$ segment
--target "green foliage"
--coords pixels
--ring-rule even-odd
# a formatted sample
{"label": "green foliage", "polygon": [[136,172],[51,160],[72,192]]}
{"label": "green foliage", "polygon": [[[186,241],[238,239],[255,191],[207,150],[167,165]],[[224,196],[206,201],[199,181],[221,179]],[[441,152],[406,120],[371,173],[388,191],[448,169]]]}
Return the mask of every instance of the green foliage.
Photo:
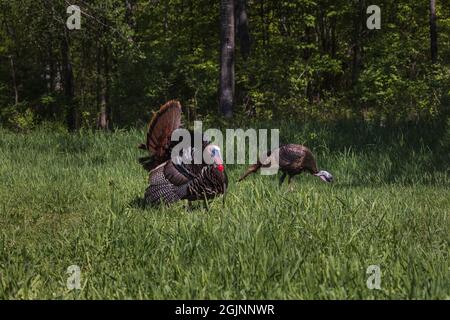
{"label": "green foliage", "polygon": [[[11,57],[15,65],[16,81],[20,102],[27,101],[34,122],[51,121],[64,123],[70,106],[75,106],[81,127],[95,127],[104,91],[110,117],[116,127],[131,127],[143,124],[155,109],[169,99],[180,99],[186,110],[189,122],[196,118],[217,118],[217,95],[219,67],[219,1],[191,1],[98,0],[78,3],[83,11],[81,30],[65,31],[66,6],[64,2],[0,0],[0,111],[7,114],[14,103],[14,85],[12,79]],[[236,118],[319,120],[365,119],[370,122],[381,123],[386,119],[399,122],[430,120],[448,116],[450,72],[450,0],[437,1],[438,29],[438,64],[431,65],[428,2],[405,0],[395,2],[384,0],[378,1],[382,15],[381,30],[367,30],[365,24],[367,16],[359,1],[300,0],[280,1],[263,1],[247,0],[247,10],[251,40],[250,56],[244,60],[239,51],[241,44],[238,40],[235,59],[236,71]],[[66,38],[69,45],[69,57],[74,77],[74,96],[70,104],[66,96],[63,63],[63,44]],[[355,48],[359,48],[360,62],[356,58]],[[3,124],[7,125],[9,118],[2,117]]]}
{"label": "green foliage", "polygon": [[27,130],[32,129],[35,125],[35,113],[31,109],[27,102],[23,102],[18,104],[5,107],[1,109],[0,118],[2,123],[6,128],[10,128],[16,131]]}

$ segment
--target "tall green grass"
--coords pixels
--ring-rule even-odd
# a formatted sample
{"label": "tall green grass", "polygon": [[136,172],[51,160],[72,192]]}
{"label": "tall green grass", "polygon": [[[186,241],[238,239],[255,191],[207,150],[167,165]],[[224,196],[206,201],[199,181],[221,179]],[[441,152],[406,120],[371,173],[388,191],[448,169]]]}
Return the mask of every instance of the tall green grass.
{"label": "tall green grass", "polygon": [[[327,185],[311,175],[300,175],[294,179],[292,192],[285,186],[279,189],[277,177],[253,175],[239,185],[235,183],[244,166],[227,166],[230,183],[225,209],[220,198],[212,201],[209,213],[199,204],[190,210],[183,202],[169,207],[143,208],[140,200],[147,185],[147,175],[136,162],[141,153],[136,147],[145,137],[142,131],[118,131],[106,134],[86,132],[75,134],[38,130],[25,134],[15,134],[0,130],[0,299],[185,299],[316,299],[450,299],[449,245],[450,241],[450,184],[446,146],[413,130],[388,132],[358,126],[314,127],[286,124],[281,133],[283,141],[307,143],[316,154],[320,167],[333,173],[336,182]],[[366,269],[370,265],[379,265],[382,273],[380,290],[368,290]],[[67,267],[77,264],[81,269],[81,290],[67,290]]]}

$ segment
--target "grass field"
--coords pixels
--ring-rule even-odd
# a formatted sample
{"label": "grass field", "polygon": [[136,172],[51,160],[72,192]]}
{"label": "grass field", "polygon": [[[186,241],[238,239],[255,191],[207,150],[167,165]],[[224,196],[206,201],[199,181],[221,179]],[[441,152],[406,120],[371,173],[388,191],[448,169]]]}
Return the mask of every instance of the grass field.
{"label": "grass field", "polygon": [[[147,175],[135,161],[141,153],[136,147],[144,138],[143,130],[119,131],[107,134],[84,132],[74,135],[45,129],[17,135],[0,129],[0,299],[205,299],[395,299],[426,298],[450,299],[449,245],[450,241],[450,207],[448,153],[437,146],[430,147],[416,135],[410,140],[404,133],[375,134],[359,128],[314,131],[293,127],[280,133],[291,142],[307,142],[315,152],[320,167],[334,173],[335,183],[327,184],[312,176],[302,175],[294,179],[294,191],[290,192],[286,185],[279,189],[276,177],[253,175],[240,184],[234,183],[245,166],[227,166],[230,182],[225,209],[220,198],[212,201],[209,213],[199,203],[194,210],[187,210],[185,203],[159,208],[142,208],[140,201],[147,183]],[[81,269],[81,290],[70,290],[66,287],[67,267],[77,264]],[[369,290],[366,285],[368,265],[379,265],[381,269],[381,290]]]}

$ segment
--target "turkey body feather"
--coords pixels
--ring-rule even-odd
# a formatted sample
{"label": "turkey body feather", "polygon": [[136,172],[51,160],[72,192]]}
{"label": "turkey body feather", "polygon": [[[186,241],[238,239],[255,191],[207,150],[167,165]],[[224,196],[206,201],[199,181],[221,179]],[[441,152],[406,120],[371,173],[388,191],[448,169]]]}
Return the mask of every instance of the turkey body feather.
{"label": "turkey body feather", "polygon": [[256,172],[261,168],[269,167],[277,165],[282,173],[280,180],[280,185],[282,184],[287,174],[289,176],[288,183],[290,183],[292,177],[303,172],[307,172],[319,177],[324,181],[331,182],[333,178],[326,170],[319,171],[317,165],[314,155],[309,148],[303,145],[295,144],[286,144],[268,153],[267,156],[248,168],[244,174],[240,177],[239,181],[244,180],[249,175]]}

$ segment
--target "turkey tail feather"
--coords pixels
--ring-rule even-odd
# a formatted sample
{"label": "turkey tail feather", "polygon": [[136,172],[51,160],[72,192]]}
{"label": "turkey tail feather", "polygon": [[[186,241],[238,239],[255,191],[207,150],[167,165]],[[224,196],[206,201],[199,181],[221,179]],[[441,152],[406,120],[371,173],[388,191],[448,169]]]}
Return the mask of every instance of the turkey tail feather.
{"label": "turkey tail feather", "polygon": [[249,167],[243,175],[239,178],[239,182],[243,180],[249,175],[253,173],[257,172],[258,169],[262,166],[260,162],[256,163],[258,164],[254,164],[250,166]]}
{"label": "turkey tail feather", "polygon": [[171,140],[171,136],[174,130],[178,129],[181,125],[181,104],[175,100],[170,100],[161,107],[159,111],[154,114],[148,126],[146,146],[148,150],[158,157],[163,157],[167,153]]}
{"label": "turkey tail feather", "polygon": [[148,126],[146,137],[146,143],[138,145],[138,148],[149,151],[152,155],[140,158],[139,161],[146,171],[150,171],[155,168],[160,164],[168,160],[170,156],[171,137],[174,130],[178,129],[181,125],[181,104],[175,100],[170,100],[162,106],[160,108],[153,116]]}

